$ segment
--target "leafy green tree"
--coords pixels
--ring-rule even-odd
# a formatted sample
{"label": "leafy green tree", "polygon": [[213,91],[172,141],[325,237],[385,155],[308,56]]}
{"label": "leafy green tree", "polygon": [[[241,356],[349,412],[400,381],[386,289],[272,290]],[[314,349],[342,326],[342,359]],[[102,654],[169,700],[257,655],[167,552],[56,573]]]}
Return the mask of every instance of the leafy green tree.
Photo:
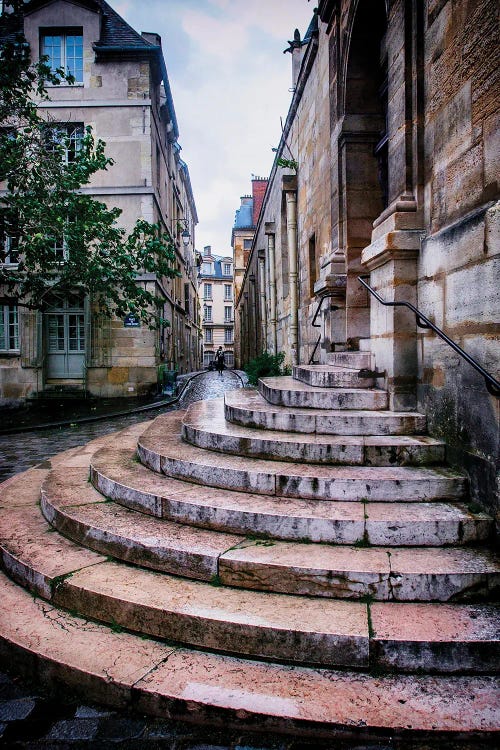
{"label": "leafy green tree", "polygon": [[[90,295],[93,305],[101,314],[121,316],[132,311],[152,328],[162,323],[158,312],[162,300],[135,280],[143,271],[166,279],[180,274],[175,269],[175,248],[170,236],[157,225],[139,219],[130,233],[117,223],[122,210],[107,206],[80,189],[89,184],[93,175],[112,166],[113,162],[105,153],[105,143],[94,138],[90,126],[82,133],[70,135],[43,112],[43,105],[49,98],[47,84],[72,83],[74,79],[63,70],[51,71],[46,58],[35,62],[30,61],[28,45],[21,35],[0,43],[0,189],[0,241],[0,283],[5,293],[17,299],[19,305],[35,309],[43,306],[44,295],[51,289],[79,289]],[[12,21],[4,15],[0,22]],[[11,262],[5,265],[7,252]]]}

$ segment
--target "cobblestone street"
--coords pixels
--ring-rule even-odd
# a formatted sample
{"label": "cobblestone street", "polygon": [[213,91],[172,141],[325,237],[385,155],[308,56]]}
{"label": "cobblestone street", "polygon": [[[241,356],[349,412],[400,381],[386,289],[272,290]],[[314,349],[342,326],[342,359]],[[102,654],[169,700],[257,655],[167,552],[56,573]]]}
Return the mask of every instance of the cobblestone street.
{"label": "cobblestone street", "polygon": [[194,401],[220,397],[226,391],[241,387],[242,381],[238,375],[230,371],[225,371],[221,377],[215,372],[208,372],[197,375],[189,382],[178,402],[171,406],[130,415],[110,418],[88,423],[76,423],[72,426],[54,429],[35,430],[19,434],[0,436],[0,481],[41,462],[60,452],[83,444],[97,437],[116,431],[145,420],[152,419],[162,412],[185,408]]}

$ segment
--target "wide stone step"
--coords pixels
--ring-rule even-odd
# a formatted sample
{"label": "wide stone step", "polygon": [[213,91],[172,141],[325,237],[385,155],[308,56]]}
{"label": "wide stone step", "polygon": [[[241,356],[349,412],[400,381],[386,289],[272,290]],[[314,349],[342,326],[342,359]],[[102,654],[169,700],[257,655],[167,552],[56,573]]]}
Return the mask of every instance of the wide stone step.
{"label": "wide stone step", "polygon": [[248,729],[254,728],[286,732],[292,735],[332,738],[336,743],[341,737],[354,738],[409,737],[409,727],[420,737],[445,742],[468,733],[478,741],[477,749],[494,740],[500,726],[500,688],[495,676],[377,675],[260,662],[169,645],[103,625],[63,611],[41,599],[36,599],[0,574],[0,658],[2,666],[12,668],[51,687],[56,683],[67,685],[86,699],[119,707],[134,704],[137,710],[148,714]]}
{"label": "wide stone step", "polygon": [[129,508],[184,524],[239,534],[251,534],[292,541],[325,542],[340,544],[366,544],[392,546],[431,546],[467,544],[488,539],[494,523],[487,514],[470,512],[465,505],[433,502],[419,503],[336,502],[332,503],[250,494],[193,484],[155,474],[135,460],[133,449],[108,449],[97,452],[91,459],[91,475],[93,483],[102,494]]}
{"label": "wide stone step", "polygon": [[252,389],[241,389],[227,392],[224,397],[225,407],[224,411],[226,420],[232,423],[251,428],[310,434],[315,433],[322,435],[362,435],[369,436],[392,435],[416,435],[424,433],[426,429],[426,416],[420,413],[361,410],[320,409],[314,410],[298,407],[276,406],[267,402],[260,393]]}
{"label": "wide stone step", "polygon": [[323,388],[337,388],[361,389],[374,387],[377,384],[373,378],[367,378],[359,377],[359,368],[340,367],[333,365],[297,365],[293,367],[293,378],[311,386]]}
{"label": "wide stone step", "polygon": [[188,409],[182,425],[182,436],[185,441],[200,448],[236,455],[284,461],[339,465],[364,466],[420,466],[428,464],[445,462],[445,443],[428,436],[341,436],[314,434],[303,435],[295,432],[282,432],[244,427],[227,422],[224,411],[224,400],[220,398],[193,403]]}
{"label": "wide stone step", "polygon": [[290,376],[261,378],[258,383],[258,390],[270,404],[295,408],[349,410],[388,410],[388,392],[383,390],[364,388],[323,388],[315,387],[299,381]]}
{"label": "wide stone step", "polygon": [[[42,510],[46,519],[65,535],[97,552],[148,568],[207,581],[217,580],[225,585],[286,593],[297,593],[353,599],[369,595],[379,600],[391,599],[444,600],[460,595],[462,590],[480,597],[495,583],[495,564],[490,554],[467,549],[464,555],[457,549],[444,551],[424,548],[430,572],[428,577],[421,565],[415,572],[409,572],[408,561],[414,549],[405,557],[400,548],[370,547],[332,547],[324,545],[294,544],[270,539],[249,541],[240,536],[208,531],[144,516],[105,501],[104,497],[87,484],[83,471],[60,468],[52,472],[42,484]],[[14,518],[15,525],[25,524],[31,534],[41,520],[27,512]],[[8,528],[3,531],[6,553],[18,557],[19,542],[12,548]],[[477,576],[478,566],[486,566],[484,578]],[[262,561],[259,554],[260,547],[269,548]],[[17,533],[26,538],[26,532],[19,529]],[[394,556],[396,570],[391,564]]]}
{"label": "wide stone step", "polygon": [[294,464],[278,461],[267,461],[255,458],[227,455],[201,449],[183,442],[181,436],[183,412],[176,412],[158,417],[140,437],[138,443],[138,455],[142,463],[155,471],[171,477],[211,486],[261,494],[312,499],[351,501],[361,500],[389,502],[394,501],[425,501],[446,498],[458,499],[465,493],[464,477],[448,469],[404,467],[335,466]]}
{"label": "wide stone step", "polygon": [[[123,565],[83,549],[56,534],[47,534],[48,528],[35,502],[36,495],[32,493],[30,505],[6,510],[4,514],[10,521],[10,531],[3,525],[1,532],[4,566],[14,579],[36,594],[70,611],[156,637],[241,654],[292,661],[364,668],[385,667],[408,670],[425,668],[442,671],[463,670],[464,659],[471,669],[490,671],[495,669],[498,640],[494,634],[499,624],[498,612],[492,606],[468,605],[410,607],[407,615],[404,606],[394,618],[382,606],[375,610],[372,618],[369,603],[328,599],[319,601],[311,597],[314,591],[325,594],[324,580],[313,583],[312,567],[303,571],[304,582],[309,577],[308,596],[286,595],[230,588],[220,585],[239,574],[234,565],[233,550],[228,552],[228,565],[220,567],[220,578],[212,585]],[[282,543],[271,554],[271,564],[274,554],[280,566],[287,555],[298,561],[299,546]],[[264,544],[264,558],[259,553],[259,544],[248,543],[237,559],[237,564],[246,557],[262,563],[270,548]],[[323,557],[322,566],[328,558],[328,548],[312,546],[307,553],[312,560]],[[19,477],[18,491],[25,495],[23,477]],[[431,619],[439,638],[432,637]],[[405,635],[407,621],[411,622],[408,639]],[[355,550],[346,550],[351,558],[355,556]],[[366,550],[358,550],[360,559]],[[372,559],[372,569],[378,564]]]}

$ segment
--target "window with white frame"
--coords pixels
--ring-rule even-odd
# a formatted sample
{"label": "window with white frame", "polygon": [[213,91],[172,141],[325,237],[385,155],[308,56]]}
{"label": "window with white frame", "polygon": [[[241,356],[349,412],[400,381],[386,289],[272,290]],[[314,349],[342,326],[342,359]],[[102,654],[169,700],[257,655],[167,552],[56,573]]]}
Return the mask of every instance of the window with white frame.
{"label": "window with white frame", "polygon": [[231,306],[225,306],[224,309],[224,321],[227,322],[232,322],[233,318],[233,310]]}
{"label": "window with white frame", "polygon": [[212,270],[212,263],[210,262],[203,262],[202,265],[202,271],[201,271],[203,275],[212,275],[213,271]]}
{"label": "window with white frame", "polygon": [[40,36],[40,52],[41,56],[47,56],[52,73],[61,68],[69,75],[73,75],[76,83],[83,83],[83,33],[81,28],[63,28],[61,29],[42,29]]}
{"label": "window with white frame", "polygon": [[64,263],[68,258],[68,250],[66,241],[63,235],[52,240],[52,245],[56,262],[60,263]]}
{"label": "window with white frame", "polygon": [[203,296],[204,300],[211,300],[212,298],[212,284],[210,283],[204,283]]}
{"label": "window with white frame", "polygon": [[213,330],[209,328],[206,328],[204,332],[204,340],[205,344],[212,344],[213,342]]}
{"label": "window with white frame", "polygon": [[229,351],[225,351],[225,365],[230,368],[234,366],[234,356],[233,352]]}
{"label": "window with white frame", "polygon": [[0,302],[0,351],[19,351],[19,335],[18,306],[14,303],[4,303]]}
{"label": "window with white frame", "polygon": [[223,266],[223,274],[226,276],[230,276],[231,274],[231,263],[224,263]]}
{"label": "window with white frame", "polygon": [[7,265],[13,265],[18,263],[18,238],[5,234],[0,241],[0,246],[1,250],[0,255],[0,263]]}
{"label": "window with white frame", "polygon": [[232,293],[233,289],[231,284],[224,284],[224,299],[227,300],[232,300],[233,296]]}
{"label": "window with white frame", "polygon": [[57,151],[61,154],[62,161],[67,164],[74,162],[82,146],[82,142],[84,135],[84,125],[80,123],[62,124],[60,123],[47,126],[45,130],[45,137],[46,147],[48,151],[53,153]]}
{"label": "window with white frame", "polygon": [[204,309],[204,321],[207,322],[212,322],[212,307],[205,304]]}
{"label": "window with white frame", "polygon": [[233,343],[233,329],[232,327],[230,328],[225,328],[224,331],[224,342],[225,344],[229,344]]}
{"label": "window with white frame", "polygon": [[204,366],[208,366],[214,359],[214,352],[204,352]]}

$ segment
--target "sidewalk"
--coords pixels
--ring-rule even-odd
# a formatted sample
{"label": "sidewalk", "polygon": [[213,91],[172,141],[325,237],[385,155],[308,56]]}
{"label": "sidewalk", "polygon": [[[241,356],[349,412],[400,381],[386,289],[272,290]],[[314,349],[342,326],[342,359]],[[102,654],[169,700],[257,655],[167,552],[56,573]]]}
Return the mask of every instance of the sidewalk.
{"label": "sidewalk", "polygon": [[[54,428],[132,414],[167,406],[176,402],[192,379],[207,372],[206,369],[180,375],[177,379],[177,392],[175,396],[165,396],[159,393],[144,397],[102,398],[93,397],[84,399],[62,399],[55,398],[38,402],[34,401],[19,407],[6,407],[0,408],[0,435],[11,434],[45,428]],[[232,370],[239,378],[245,380],[246,376],[243,372]]]}

